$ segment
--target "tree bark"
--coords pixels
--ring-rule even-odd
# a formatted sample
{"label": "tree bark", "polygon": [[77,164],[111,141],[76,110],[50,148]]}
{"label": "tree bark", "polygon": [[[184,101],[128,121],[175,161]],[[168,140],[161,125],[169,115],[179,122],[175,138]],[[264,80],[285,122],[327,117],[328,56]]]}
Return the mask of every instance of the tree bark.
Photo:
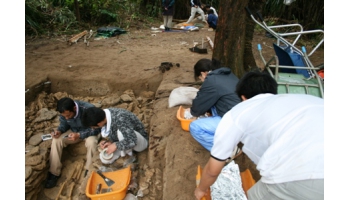
{"label": "tree bark", "polygon": [[76,19],[79,23],[80,21],[80,15],[79,4],[78,0],[74,0],[74,5],[75,9]]}
{"label": "tree bark", "polygon": [[221,62],[223,66],[229,67],[236,76],[240,77],[251,68],[256,67],[255,60],[252,51],[252,42],[255,25],[245,9],[248,6],[251,10],[256,11],[261,9],[264,2],[264,0],[250,0],[246,1],[232,0],[228,0],[224,1],[220,1],[219,8],[219,13],[221,13],[219,17],[215,36],[214,45],[213,57]]}

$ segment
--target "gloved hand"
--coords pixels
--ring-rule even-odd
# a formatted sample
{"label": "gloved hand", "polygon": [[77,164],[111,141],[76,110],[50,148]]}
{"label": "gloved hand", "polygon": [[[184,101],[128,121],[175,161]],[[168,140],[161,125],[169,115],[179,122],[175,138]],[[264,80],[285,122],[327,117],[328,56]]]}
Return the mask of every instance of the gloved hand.
{"label": "gloved hand", "polygon": [[193,117],[190,112],[189,109],[186,109],[184,113],[184,117],[185,119],[189,119],[193,118]]}

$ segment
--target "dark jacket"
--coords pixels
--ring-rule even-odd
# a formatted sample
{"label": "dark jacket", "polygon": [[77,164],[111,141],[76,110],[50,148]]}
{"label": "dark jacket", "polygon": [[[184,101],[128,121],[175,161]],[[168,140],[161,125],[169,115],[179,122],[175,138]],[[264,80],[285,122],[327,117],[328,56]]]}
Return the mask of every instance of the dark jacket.
{"label": "dark jacket", "polygon": [[200,0],[190,0],[191,7],[194,7],[196,4],[198,7],[202,7],[201,6]]}
{"label": "dark jacket", "polygon": [[215,29],[217,28],[217,24],[218,18],[217,16],[213,14],[209,14],[208,16],[208,20],[207,21],[209,25],[209,27]]}
{"label": "dark jacket", "polygon": [[[172,15],[170,16],[174,15],[174,6],[175,0],[162,0],[163,13],[161,14],[166,15]],[[165,6],[167,9],[169,10],[165,10]]]}
{"label": "dark jacket", "polygon": [[[111,123],[110,132],[108,136],[109,139],[113,142],[115,142],[118,150],[126,150],[131,149],[135,146],[137,145],[137,137],[135,133],[134,134],[134,130],[138,132],[147,140],[148,140],[148,135],[145,129],[143,124],[137,116],[133,113],[127,110],[119,108],[108,108],[111,114]],[[123,135],[124,139],[121,141],[118,140],[118,136],[117,133],[118,129]]]}
{"label": "dark jacket", "polygon": [[192,103],[191,112],[192,115],[197,117],[204,114],[211,109],[212,106],[215,106],[218,114],[221,118],[224,114],[241,101],[241,100],[236,93],[236,86],[239,80],[231,71],[228,67],[221,67],[221,68],[211,71],[206,77],[204,81],[195,98]]}
{"label": "dark jacket", "polygon": [[65,117],[61,116],[59,118],[60,124],[57,129],[58,130],[62,132],[60,133],[64,133],[70,129],[71,129],[72,132],[79,132],[80,134],[80,138],[83,139],[88,137],[97,135],[101,132],[101,128],[93,129],[89,127],[84,127],[82,124],[81,120],[83,113],[86,109],[90,107],[94,107],[95,106],[87,102],[79,101],[74,101],[78,106],[78,114],[76,118],[74,118],[66,120]]}

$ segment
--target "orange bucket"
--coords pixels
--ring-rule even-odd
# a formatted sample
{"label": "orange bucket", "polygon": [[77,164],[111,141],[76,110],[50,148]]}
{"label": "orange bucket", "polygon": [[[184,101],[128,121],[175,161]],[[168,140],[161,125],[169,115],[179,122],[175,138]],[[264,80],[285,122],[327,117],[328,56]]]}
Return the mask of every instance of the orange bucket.
{"label": "orange bucket", "polygon": [[130,182],[131,175],[131,171],[130,164],[129,166],[123,169],[118,170],[109,172],[103,172],[103,176],[104,175],[115,182],[115,183],[110,187],[113,191],[100,194],[96,194],[96,189],[99,184],[101,184],[101,190],[108,187],[103,178],[99,176],[94,170],[90,176],[86,187],[86,195],[93,200],[122,200],[125,198],[128,186]]}
{"label": "orange bucket", "polygon": [[252,175],[249,169],[244,170],[246,171],[240,172],[240,174],[242,182],[242,186],[244,191],[247,197],[247,191],[256,183],[252,176]]}
{"label": "orange bucket", "polygon": [[189,131],[189,127],[190,123],[196,119],[197,118],[189,119],[185,119],[184,116],[185,109],[181,106],[180,106],[177,112],[177,116],[176,114],[178,120],[180,121],[182,129],[186,131]]}

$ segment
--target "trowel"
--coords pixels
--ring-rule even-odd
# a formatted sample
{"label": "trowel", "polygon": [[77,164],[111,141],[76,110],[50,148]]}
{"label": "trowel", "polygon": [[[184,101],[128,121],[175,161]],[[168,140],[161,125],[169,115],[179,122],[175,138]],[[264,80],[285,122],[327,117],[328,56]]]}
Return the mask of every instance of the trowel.
{"label": "trowel", "polygon": [[104,180],[105,182],[108,186],[109,187],[111,187],[115,182],[112,180],[104,176],[100,170],[97,170],[97,174],[101,176]]}

